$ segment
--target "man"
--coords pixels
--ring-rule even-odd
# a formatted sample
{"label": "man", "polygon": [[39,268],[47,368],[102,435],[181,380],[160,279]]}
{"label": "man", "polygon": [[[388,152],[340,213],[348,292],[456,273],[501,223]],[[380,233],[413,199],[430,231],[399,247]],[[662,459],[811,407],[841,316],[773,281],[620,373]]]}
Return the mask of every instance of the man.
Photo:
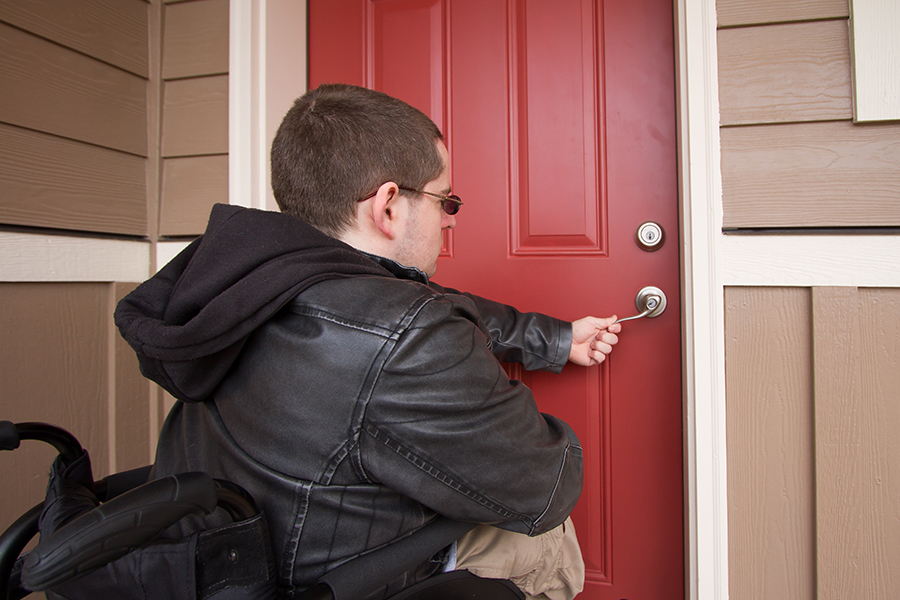
{"label": "man", "polygon": [[[483,525],[458,541],[455,566],[491,577],[509,577],[532,597],[572,598],[583,586],[583,566],[569,517],[582,488],[582,456],[577,438],[564,422],[538,412],[528,387],[508,379],[499,361],[520,362],[525,368],[559,371],[568,360],[581,365],[600,364],[617,341],[615,319],[584,318],[572,324],[442,288],[431,282],[445,229],[454,227],[461,200],[451,194],[447,151],[439,129],[421,112],[394,98],[361,87],[325,85],[298,99],[281,124],[272,147],[272,187],[283,214],[216,206],[205,234],[155,276],[122,301],[115,314],[118,327],[140,356],[142,371],[178,398],[159,438],[156,475],[199,469],[243,485],[264,509],[269,523],[280,583],[288,593],[303,589],[337,565],[420,529],[439,515]],[[420,570],[397,576],[402,587],[443,567],[425,558]]]}

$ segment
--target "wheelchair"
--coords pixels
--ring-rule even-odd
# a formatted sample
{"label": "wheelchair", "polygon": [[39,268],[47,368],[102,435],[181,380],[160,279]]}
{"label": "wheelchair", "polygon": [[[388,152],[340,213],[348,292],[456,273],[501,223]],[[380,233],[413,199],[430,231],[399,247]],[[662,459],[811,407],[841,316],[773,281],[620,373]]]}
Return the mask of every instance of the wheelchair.
{"label": "wheelchair", "polygon": [[[284,597],[278,588],[265,518],[250,495],[237,485],[196,472],[149,480],[151,466],[115,474],[95,482],[92,477],[89,455],[71,433],[49,424],[1,422],[0,427],[0,450],[15,450],[22,440],[38,440],[52,445],[59,453],[52,466],[45,500],[21,516],[0,537],[0,600],[19,600],[33,591],[44,592],[49,600],[116,598],[142,600],[274,600]],[[296,600],[358,600],[382,595],[390,600],[524,600],[524,594],[509,581],[480,578],[465,571],[442,572],[390,595],[388,583],[444,549],[474,526],[441,517],[418,532],[348,562],[325,574],[315,585],[292,597]],[[159,535],[184,517],[208,514],[219,506],[232,518],[229,524],[173,541]],[[23,554],[24,547],[40,532],[40,541],[32,551]]]}

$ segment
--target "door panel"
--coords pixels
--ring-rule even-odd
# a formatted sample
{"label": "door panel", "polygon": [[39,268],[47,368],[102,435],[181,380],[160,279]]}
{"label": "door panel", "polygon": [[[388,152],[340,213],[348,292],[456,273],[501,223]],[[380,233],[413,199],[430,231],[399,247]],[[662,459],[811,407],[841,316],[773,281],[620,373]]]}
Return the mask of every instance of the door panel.
{"label": "door panel", "polygon": [[[532,388],[541,410],[555,414],[573,426],[585,449],[585,488],[573,515],[588,569],[584,598],[669,600],[684,596],[680,323],[672,5],[668,0],[309,0],[310,88],[330,80],[365,85],[404,99],[435,119],[448,140],[453,188],[465,201],[439,261],[436,282],[563,318],[635,314],[634,297],[643,286],[656,285],[667,294],[668,308],[661,317],[628,322],[609,361],[595,368],[567,367],[562,374],[528,373],[511,364],[507,370]],[[651,220],[661,224],[668,238],[657,252],[642,251],[633,240],[640,223]]]}

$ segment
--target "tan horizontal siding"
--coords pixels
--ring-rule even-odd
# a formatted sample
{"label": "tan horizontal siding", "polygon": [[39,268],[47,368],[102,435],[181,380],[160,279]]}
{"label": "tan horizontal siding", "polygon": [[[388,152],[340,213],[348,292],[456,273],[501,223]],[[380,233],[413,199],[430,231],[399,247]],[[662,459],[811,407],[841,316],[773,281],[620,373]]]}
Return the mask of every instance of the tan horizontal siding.
{"label": "tan horizontal siding", "polygon": [[147,154],[146,95],[144,79],[4,24],[0,24],[0,99],[0,121],[142,156]]}
{"label": "tan horizontal siding", "polygon": [[142,0],[31,0],[24,2],[20,0],[0,0],[0,20],[9,24],[140,76],[148,78],[148,3]]}
{"label": "tan horizontal siding", "polygon": [[146,235],[146,212],[145,159],[127,154],[33,131],[0,124],[0,222],[19,225],[138,235]]}
{"label": "tan horizontal siding", "polygon": [[229,60],[229,0],[204,0],[180,4],[165,6],[163,52],[164,59],[162,75],[165,80],[178,78],[227,73]]}
{"label": "tan horizontal siding", "polygon": [[160,236],[182,236],[196,234],[204,229],[212,206],[216,203],[228,203],[228,155],[169,158],[164,160],[160,214]]}
{"label": "tan horizontal siding", "polygon": [[785,24],[765,27],[753,27],[719,30],[718,35],[718,51],[720,118],[722,125],[850,119],[852,114],[849,38],[847,22],[843,20]]}
{"label": "tan horizontal siding", "polygon": [[718,27],[736,26],[834,18],[849,17],[849,4],[847,0],[716,0]]}
{"label": "tan horizontal siding", "polygon": [[228,75],[217,76],[170,81],[165,82],[163,114],[162,143],[162,157],[168,157],[228,153]]}
{"label": "tan horizontal siding", "polygon": [[900,124],[860,126],[848,121],[721,128],[724,227],[795,227],[900,226]]}
{"label": "tan horizontal siding", "polygon": [[229,48],[229,0],[196,0],[191,2],[166,2],[162,8],[164,19],[164,35],[162,57],[163,95],[161,139],[161,184],[159,210],[159,235],[164,236],[188,236],[203,233],[212,204],[219,202],[228,203],[228,78]]}

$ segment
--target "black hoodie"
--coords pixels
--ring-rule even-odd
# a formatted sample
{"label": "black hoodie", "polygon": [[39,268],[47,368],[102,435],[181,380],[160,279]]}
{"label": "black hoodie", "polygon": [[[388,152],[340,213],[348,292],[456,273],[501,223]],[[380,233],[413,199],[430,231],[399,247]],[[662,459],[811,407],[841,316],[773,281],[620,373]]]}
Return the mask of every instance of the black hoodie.
{"label": "black hoodie", "polygon": [[115,310],[115,322],[123,337],[137,353],[142,373],[182,401],[199,402],[208,398],[228,372],[250,334],[307,287],[324,280],[352,276],[390,276],[389,272],[350,246],[324,234],[301,220],[276,213],[219,204],[213,207],[206,233],[192,243],[165,267],[123,299]]}

